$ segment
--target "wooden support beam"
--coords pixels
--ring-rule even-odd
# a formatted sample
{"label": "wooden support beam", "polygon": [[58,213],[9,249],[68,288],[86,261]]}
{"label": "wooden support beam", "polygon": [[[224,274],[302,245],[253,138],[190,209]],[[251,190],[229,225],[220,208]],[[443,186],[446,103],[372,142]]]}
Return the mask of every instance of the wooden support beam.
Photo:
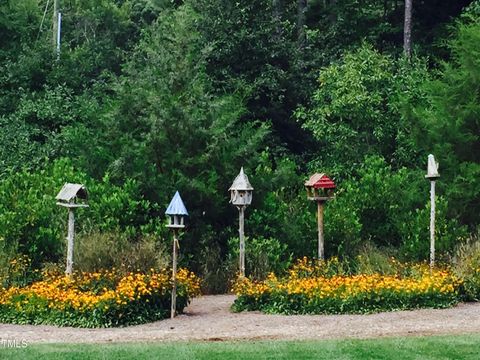
{"label": "wooden support beam", "polygon": [[320,260],[324,260],[324,231],[323,218],[323,214],[324,202],[322,201],[317,201],[317,215],[318,237],[318,259]]}
{"label": "wooden support beam", "polygon": [[435,180],[431,180],[431,184],[430,197],[431,203],[430,224],[430,268],[433,269],[435,262],[435,185],[436,181]]}
{"label": "wooden support beam", "polygon": [[244,207],[240,205],[239,210],[239,238],[240,246],[239,261],[239,265],[240,273],[242,277],[245,277],[245,248],[244,227]]}
{"label": "wooden support beam", "polygon": [[67,247],[67,254],[66,271],[66,275],[71,275],[73,272],[73,262],[74,240],[74,226],[75,222],[74,213],[74,209],[72,208],[68,208],[68,224]]}
{"label": "wooden support beam", "polygon": [[172,267],[172,284],[171,305],[171,316],[172,320],[175,317],[176,313],[176,294],[177,286],[176,282],[177,266],[177,244],[178,246],[177,230],[174,230],[173,233],[174,234],[173,245]]}

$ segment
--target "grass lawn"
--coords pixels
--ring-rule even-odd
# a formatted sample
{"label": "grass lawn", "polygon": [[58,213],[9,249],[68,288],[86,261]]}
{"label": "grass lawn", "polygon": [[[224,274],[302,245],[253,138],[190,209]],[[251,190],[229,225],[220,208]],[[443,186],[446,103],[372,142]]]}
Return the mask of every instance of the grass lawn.
{"label": "grass lawn", "polygon": [[134,343],[83,345],[74,344],[58,345],[30,345],[25,348],[11,349],[0,347],[0,359],[79,359],[83,360],[92,359],[161,359],[173,360],[188,359],[298,359],[327,359],[331,360],[346,359],[470,359],[480,360],[480,333],[470,335],[418,337],[360,340],[287,341],[200,342],[152,343]]}

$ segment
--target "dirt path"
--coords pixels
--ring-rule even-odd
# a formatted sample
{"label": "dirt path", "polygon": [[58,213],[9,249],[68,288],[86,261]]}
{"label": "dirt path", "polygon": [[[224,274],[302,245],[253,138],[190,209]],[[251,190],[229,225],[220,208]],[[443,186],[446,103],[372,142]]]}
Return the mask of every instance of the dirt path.
{"label": "dirt path", "polygon": [[122,342],[139,341],[167,341],[188,340],[211,341],[265,339],[316,339],[339,338],[364,338],[392,336],[451,334],[480,332],[480,303],[472,304],[461,304],[454,308],[442,310],[425,309],[421,310],[383,313],[367,315],[301,315],[297,316],[265,315],[258,312],[231,313],[229,308],[235,297],[230,295],[219,295],[215,296],[205,296],[194,300],[185,313],[172,320],[165,320],[143,325],[133,326],[124,328],[100,329],[61,328],[53,326],[37,326],[0,324],[0,339],[15,339],[19,341],[25,340],[29,343],[47,342],[52,343]]}

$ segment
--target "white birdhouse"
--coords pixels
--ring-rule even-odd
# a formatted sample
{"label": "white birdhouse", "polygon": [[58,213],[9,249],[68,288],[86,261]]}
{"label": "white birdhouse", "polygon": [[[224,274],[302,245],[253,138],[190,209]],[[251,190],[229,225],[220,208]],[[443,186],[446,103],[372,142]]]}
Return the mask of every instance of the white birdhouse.
{"label": "white birdhouse", "polygon": [[428,154],[428,160],[427,175],[424,176],[429,179],[434,180],[440,177],[438,170],[439,165],[438,162],[435,161],[434,155],[430,154],[429,156]]}
{"label": "white birdhouse", "polygon": [[246,206],[250,205],[252,201],[253,189],[249,181],[247,176],[244,172],[243,167],[242,167],[239,174],[238,174],[233,183],[229,189],[231,196],[230,202],[236,206]]}

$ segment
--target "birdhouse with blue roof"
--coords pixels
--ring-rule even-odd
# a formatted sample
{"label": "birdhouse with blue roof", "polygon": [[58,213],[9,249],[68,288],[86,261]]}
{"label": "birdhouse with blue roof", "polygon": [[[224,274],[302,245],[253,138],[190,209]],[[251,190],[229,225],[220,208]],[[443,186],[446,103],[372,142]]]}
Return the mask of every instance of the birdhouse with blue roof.
{"label": "birdhouse with blue roof", "polygon": [[165,213],[169,218],[169,222],[166,226],[170,228],[176,229],[180,229],[185,227],[185,217],[188,216],[188,212],[182,200],[178,191],[177,191],[174,196],[169,205]]}

